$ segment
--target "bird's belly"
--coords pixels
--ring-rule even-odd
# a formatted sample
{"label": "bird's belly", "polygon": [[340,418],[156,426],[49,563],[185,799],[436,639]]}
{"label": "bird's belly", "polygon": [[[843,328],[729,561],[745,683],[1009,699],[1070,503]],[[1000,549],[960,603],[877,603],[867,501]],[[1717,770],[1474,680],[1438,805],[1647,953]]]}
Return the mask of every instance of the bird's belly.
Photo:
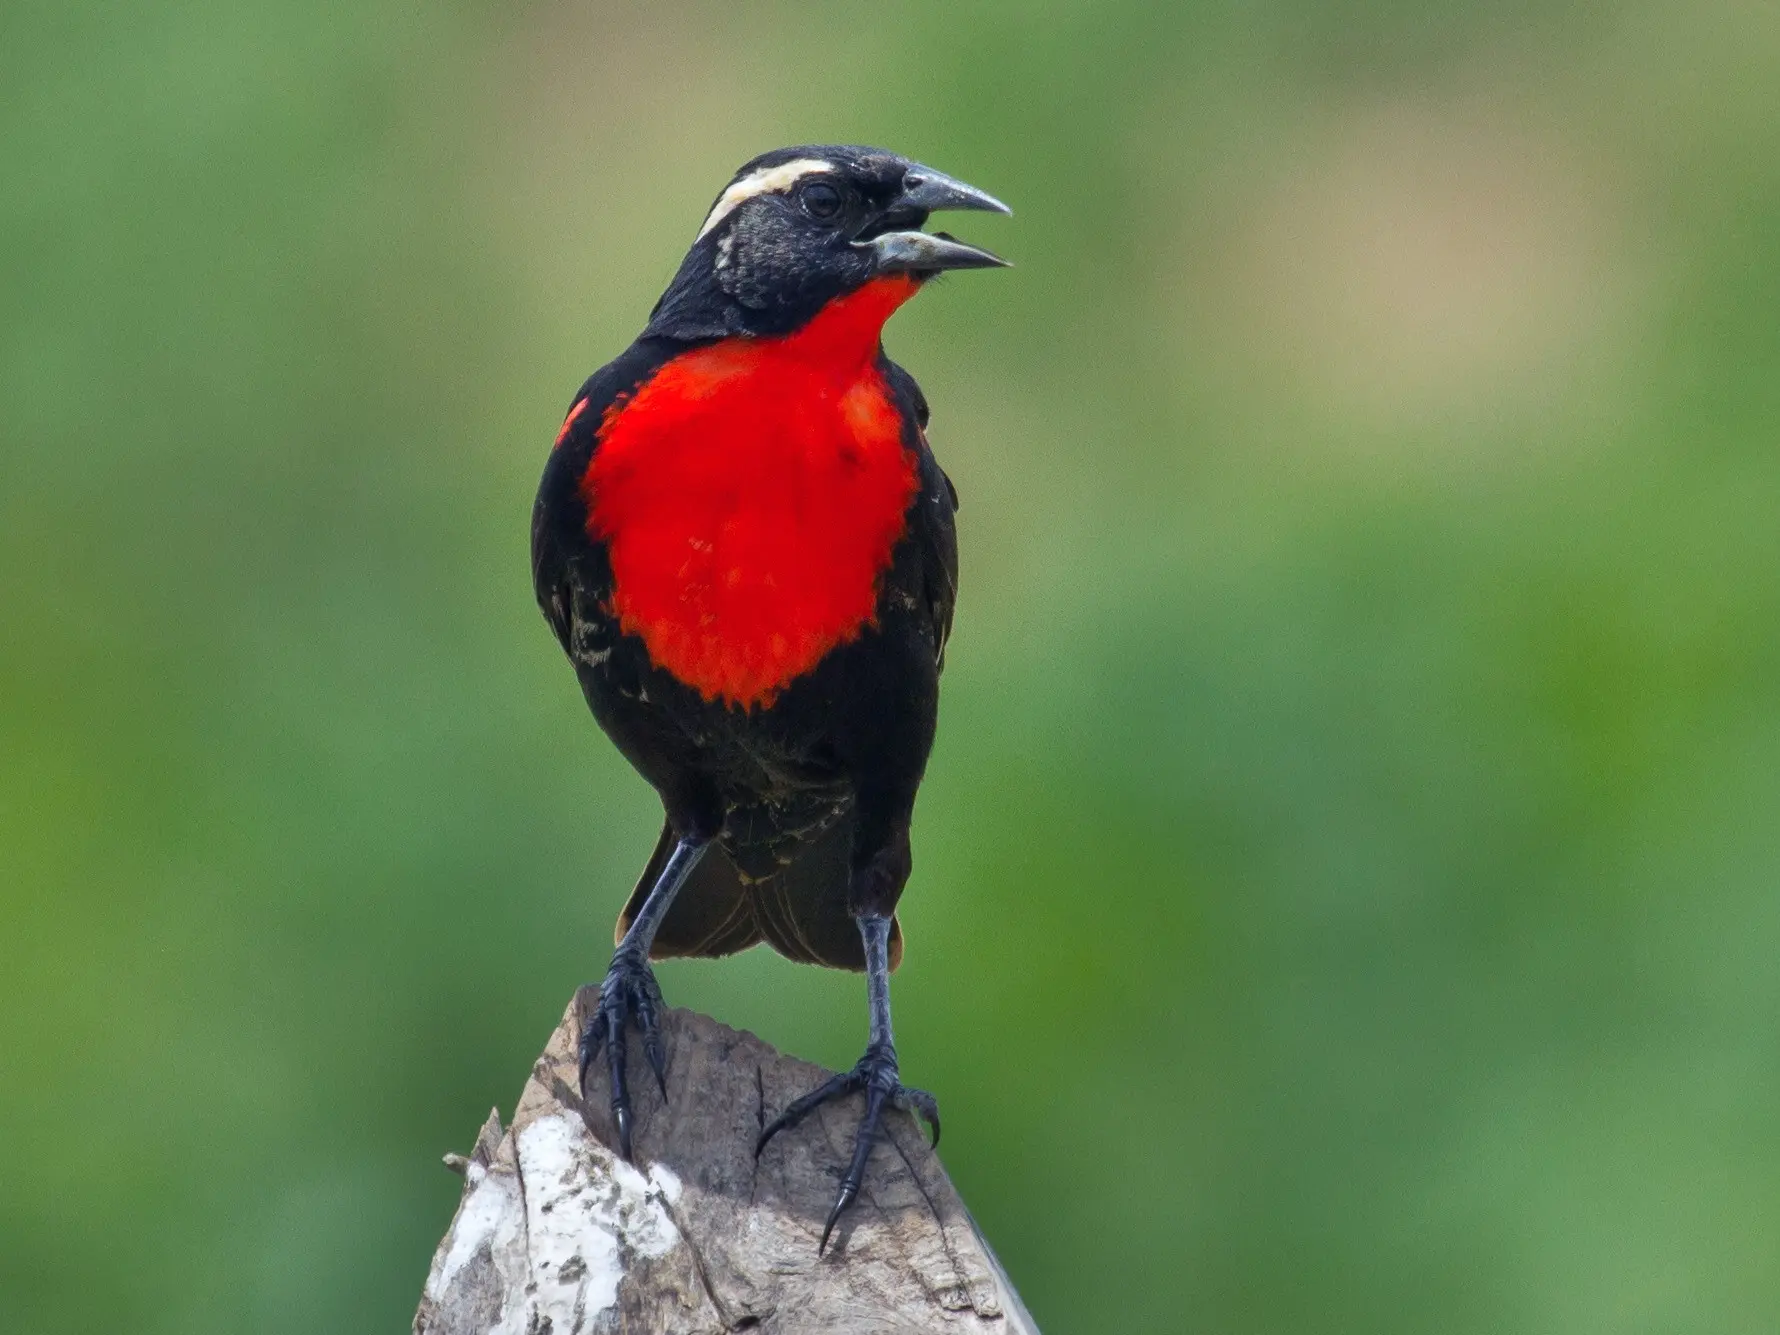
{"label": "bird's belly", "polygon": [[745,708],[771,705],[777,693],[873,621],[880,577],[888,566],[916,486],[914,458],[904,444],[900,415],[875,369],[868,363],[843,376],[830,367],[795,358],[774,359],[772,347],[738,341],[700,349],[672,361],[606,422],[582,485],[590,533],[606,544],[613,576],[611,611],[625,632],[641,638],[651,661],[710,700]]}

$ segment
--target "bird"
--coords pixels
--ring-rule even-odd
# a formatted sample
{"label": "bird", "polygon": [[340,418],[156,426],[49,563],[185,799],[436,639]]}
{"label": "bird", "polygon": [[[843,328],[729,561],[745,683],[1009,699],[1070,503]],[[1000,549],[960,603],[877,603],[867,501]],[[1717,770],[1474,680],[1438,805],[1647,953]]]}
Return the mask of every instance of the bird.
{"label": "bird", "polygon": [[760,1132],[754,1154],[827,1101],[863,1093],[863,1114],[817,1254],[860,1191],[887,1106],[919,1115],[939,1142],[939,1110],[932,1094],[902,1084],[891,1019],[888,981],[904,950],[896,906],[911,873],[910,828],[915,799],[935,736],[939,683],[957,595],[956,491],[927,443],[928,403],[912,376],[883,353],[881,331],[893,313],[942,272],[1008,266],[995,254],[924,226],[938,210],[1012,211],[987,192],[883,148],[800,144],[746,162],[719,193],[640,336],[574,395],[545,466],[531,520],[534,592],[600,728],[661,799],[665,818],[657,843],[617,921],[614,952],[578,1045],[580,1087],[604,1051],[620,1153],[632,1159],[632,1107],[625,1063],[632,1030],[665,1098],[668,1087],[654,959],[725,956],[764,942],[791,960],[866,974],[869,1039],[859,1063],[785,1106]]}

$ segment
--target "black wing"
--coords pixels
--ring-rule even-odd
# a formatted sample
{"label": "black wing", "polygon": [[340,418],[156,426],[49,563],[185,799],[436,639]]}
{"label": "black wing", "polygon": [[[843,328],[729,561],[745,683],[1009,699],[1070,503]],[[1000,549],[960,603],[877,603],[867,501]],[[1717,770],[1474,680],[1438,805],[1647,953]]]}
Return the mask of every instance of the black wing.
{"label": "black wing", "polygon": [[943,670],[945,647],[951,631],[958,581],[958,553],[954,517],[959,505],[956,489],[929,447],[926,430],[930,415],[928,404],[915,379],[905,370],[887,358],[883,362],[886,377],[904,410],[914,417],[919,454],[918,475],[920,489],[911,518],[911,529],[919,549],[924,600],[933,632],[936,662]]}
{"label": "black wing", "polygon": [[541,481],[532,516],[532,569],[536,600],[566,653],[573,657],[573,599],[570,572],[572,564],[584,592],[601,596],[609,590],[610,574],[603,556],[587,538],[585,507],[579,485],[597,446],[600,429],[609,408],[631,394],[673,356],[684,350],[684,345],[658,340],[639,340],[618,358],[590,376],[572,401]]}

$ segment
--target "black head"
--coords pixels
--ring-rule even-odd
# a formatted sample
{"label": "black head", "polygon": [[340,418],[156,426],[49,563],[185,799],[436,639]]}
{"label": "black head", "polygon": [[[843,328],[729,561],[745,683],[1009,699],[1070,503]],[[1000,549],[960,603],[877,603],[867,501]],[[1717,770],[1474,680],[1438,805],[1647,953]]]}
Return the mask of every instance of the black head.
{"label": "black head", "polygon": [[690,339],[790,333],[816,314],[827,302],[879,276],[901,272],[923,279],[949,269],[1002,266],[1005,260],[941,234],[920,231],[932,211],[967,208],[1009,214],[1008,207],[982,191],[885,150],[859,146],[805,145],[766,152],[743,166],[715,202],[676,277],[657,304],[645,335]]}

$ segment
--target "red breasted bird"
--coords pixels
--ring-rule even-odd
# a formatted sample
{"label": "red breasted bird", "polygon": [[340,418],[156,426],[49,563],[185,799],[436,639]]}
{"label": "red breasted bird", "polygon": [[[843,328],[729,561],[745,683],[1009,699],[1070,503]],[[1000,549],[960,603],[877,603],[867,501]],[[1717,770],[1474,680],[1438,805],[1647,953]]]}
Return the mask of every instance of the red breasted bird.
{"label": "red breasted bird", "polygon": [[746,164],[719,195],[640,338],[580,388],[546,467],[533,517],[533,574],[539,604],[574,666],[596,721],[663,800],[665,827],[617,926],[617,947],[580,1047],[581,1080],[604,1049],[621,1151],[631,1156],[631,1115],[626,1079],[627,1031],[633,1027],[666,1094],[653,957],[726,955],[765,941],[790,959],[867,973],[870,1041],[857,1066],[786,1106],[761,1134],[755,1152],[826,1100],[863,1091],[865,1111],[819,1250],[860,1187],[885,1104],[913,1110],[940,1131],[933,1097],[900,1084],[887,985],[903,946],[894,910],[911,870],[910,819],[935,729],[939,678],[956,589],[955,493],[926,442],[927,404],[912,377],[883,354],[880,331],[892,313],[940,271],[1003,265],[993,254],[921,227],[937,209],[1010,210],[986,193],[893,153],[861,146],[800,146],[767,153]]}

